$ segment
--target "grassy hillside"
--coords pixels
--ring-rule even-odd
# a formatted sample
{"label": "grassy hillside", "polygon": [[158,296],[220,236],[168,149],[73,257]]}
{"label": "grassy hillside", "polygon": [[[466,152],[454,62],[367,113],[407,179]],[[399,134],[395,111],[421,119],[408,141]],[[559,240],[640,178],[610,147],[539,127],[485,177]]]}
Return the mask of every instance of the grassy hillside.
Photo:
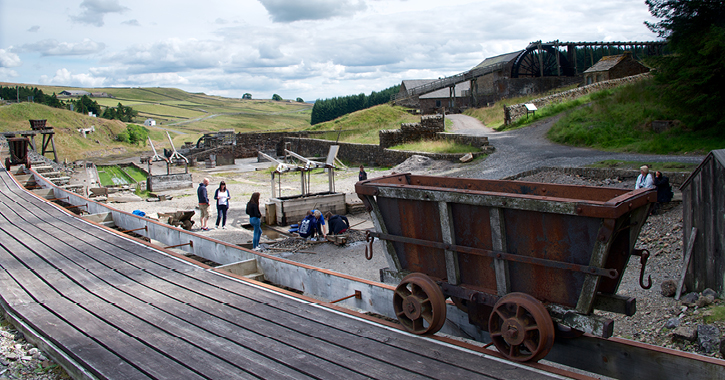
{"label": "grassy hillside", "polygon": [[[633,152],[653,154],[684,154],[691,153],[704,154],[711,150],[725,148],[725,132],[714,128],[706,130],[694,131],[678,121],[678,127],[662,133],[657,133],[652,130],[651,123],[656,120],[678,120],[681,115],[666,106],[662,98],[663,92],[651,78],[612,89],[599,91],[577,99],[540,108],[534,117],[519,120],[507,128],[518,128],[526,126],[538,120],[556,115],[563,115],[548,133],[549,139],[558,143],[576,146],[587,147],[608,151]],[[503,110],[504,105],[518,104],[544,96],[541,94],[502,100],[489,107],[470,109],[464,113],[480,120],[488,127],[502,130],[504,117]],[[556,92],[565,91],[573,87],[557,89]]]}
{"label": "grassy hillside", "polygon": [[[382,129],[398,129],[402,123],[420,122],[420,116],[415,116],[408,113],[405,108],[383,104],[346,115],[332,121],[317,124],[307,130],[324,131],[347,131],[340,134],[339,141],[343,142],[376,144],[379,142],[378,131]],[[330,133],[328,138],[333,139],[337,139],[337,133]]]}
{"label": "grassy hillside", "polygon": [[609,90],[601,91],[592,95],[591,102],[584,106],[568,111],[549,131],[548,136],[552,141],[575,146],[583,146],[612,151],[623,151],[658,154],[678,154],[695,153],[704,154],[711,150],[725,148],[725,132],[716,128],[694,131],[682,123],[666,132],[657,133],[651,129],[651,122],[657,120],[677,120],[681,117],[677,112],[667,107],[661,98],[664,92],[651,80],[646,80]]}
{"label": "grassy hillside", "polygon": [[496,102],[492,105],[488,107],[476,108],[471,108],[464,111],[464,114],[478,119],[485,125],[490,128],[501,130],[504,125],[504,106],[510,106],[516,104],[524,103],[544,96],[569,90],[578,87],[575,85],[565,87],[553,90],[545,94],[536,94],[528,95],[505,99]]}
{"label": "grassy hillside", "polygon": [[[156,120],[159,129],[151,134],[152,139],[167,142],[163,129],[172,131],[172,138],[176,147],[187,141],[195,142],[206,132],[213,132],[223,129],[233,129],[238,132],[284,130],[299,130],[309,127],[312,105],[305,103],[265,100],[245,100],[206,95],[199,93],[190,93],[174,88],[81,88],[19,84],[23,86],[37,87],[47,94],[58,93],[65,90],[80,90],[90,92],[105,92],[114,98],[91,98],[103,106],[115,107],[119,102],[139,112],[135,122],[140,123],[149,118]],[[12,83],[1,83],[5,85],[16,85]]]}
{"label": "grassy hillside", "polygon": [[[22,103],[10,105],[0,106],[0,132],[15,131],[25,131],[31,129],[28,119],[46,119],[49,126],[53,126],[55,131],[55,144],[60,160],[66,159],[70,161],[90,157],[99,157],[113,154],[132,153],[140,150],[142,148],[117,142],[114,137],[121,131],[126,129],[126,124],[120,121],[89,117],[78,113],[49,107],[32,103]],[[88,134],[86,140],[77,130],[81,128],[90,128],[91,126],[95,127],[95,132]],[[39,150],[42,143],[42,136],[36,136],[35,141]]]}

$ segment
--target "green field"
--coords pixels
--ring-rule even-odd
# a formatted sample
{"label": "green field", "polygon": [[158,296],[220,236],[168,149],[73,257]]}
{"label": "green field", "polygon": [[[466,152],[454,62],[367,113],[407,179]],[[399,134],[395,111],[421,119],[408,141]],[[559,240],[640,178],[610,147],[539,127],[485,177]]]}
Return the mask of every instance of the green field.
{"label": "green field", "polygon": [[125,173],[137,182],[142,182],[147,180],[147,176],[145,172],[135,166],[122,166],[121,168]]}
{"label": "green field", "polygon": [[106,187],[129,185],[135,184],[137,181],[128,174],[117,165],[112,165],[108,166],[97,166],[97,169],[101,186]]}

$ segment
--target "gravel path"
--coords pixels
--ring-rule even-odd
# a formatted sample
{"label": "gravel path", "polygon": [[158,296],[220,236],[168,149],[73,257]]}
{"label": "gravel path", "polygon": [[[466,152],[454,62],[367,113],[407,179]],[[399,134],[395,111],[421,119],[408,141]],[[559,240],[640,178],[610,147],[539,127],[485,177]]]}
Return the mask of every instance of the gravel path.
{"label": "gravel path", "polygon": [[542,120],[528,127],[502,132],[498,132],[486,127],[476,119],[465,115],[445,115],[453,122],[452,131],[457,132],[483,136],[488,136],[490,145],[495,148],[495,152],[486,159],[467,167],[462,167],[454,172],[453,176],[460,177],[491,179],[499,179],[543,166],[558,166],[562,167],[583,166],[609,159],[618,159],[632,161],[699,163],[705,157],[697,155],[680,156],[670,155],[651,155],[605,152],[592,149],[571,147],[554,143],[546,139],[546,134],[559,118],[557,117]]}

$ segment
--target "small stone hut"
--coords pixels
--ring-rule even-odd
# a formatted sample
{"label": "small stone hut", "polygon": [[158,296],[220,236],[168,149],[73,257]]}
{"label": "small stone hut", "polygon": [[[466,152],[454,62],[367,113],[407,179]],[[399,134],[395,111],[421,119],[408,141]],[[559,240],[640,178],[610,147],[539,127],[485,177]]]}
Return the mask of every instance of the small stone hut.
{"label": "small stone hut", "polygon": [[584,71],[584,84],[587,85],[598,82],[627,77],[648,72],[651,70],[639,62],[633,59],[631,52],[625,52],[624,54],[607,56],[602,57],[595,65]]}
{"label": "small stone hut", "polygon": [[708,287],[725,296],[725,149],[711,151],[680,187],[683,198],[683,224],[684,246],[685,253],[692,239],[690,235],[693,227],[697,227],[692,254],[688,268],[685,283],[688,291],[701,291]]}

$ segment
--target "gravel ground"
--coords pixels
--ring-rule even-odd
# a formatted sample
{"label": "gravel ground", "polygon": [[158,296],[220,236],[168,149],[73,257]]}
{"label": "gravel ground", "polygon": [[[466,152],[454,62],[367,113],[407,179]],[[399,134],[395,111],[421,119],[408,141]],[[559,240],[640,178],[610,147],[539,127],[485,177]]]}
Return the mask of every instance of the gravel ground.
{"label": "gravel ground", "polygon": [[61,379],[71,379],[61,367],[48,358],[32,344],[26,341],[22,332],[15,330],[11,324],[5,320],[4,316],[0,316],[0,379],[50,380]]}

